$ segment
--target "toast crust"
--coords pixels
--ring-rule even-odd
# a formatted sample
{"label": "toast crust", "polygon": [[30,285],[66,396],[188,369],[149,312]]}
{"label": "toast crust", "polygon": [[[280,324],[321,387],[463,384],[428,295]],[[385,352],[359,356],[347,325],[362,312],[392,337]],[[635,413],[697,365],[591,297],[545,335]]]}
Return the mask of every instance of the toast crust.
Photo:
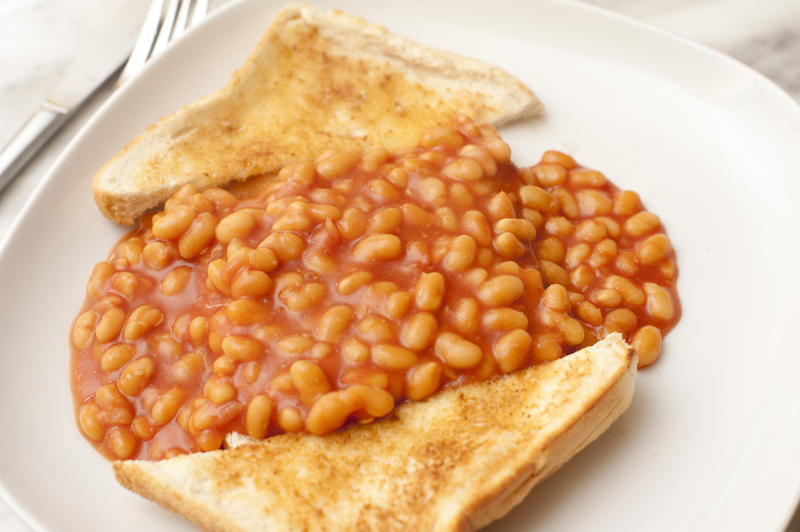
{"label": "toast crust", "polygon": [[299,434],[287,434],[226,450],[183,456],[159,462],[125,461],[113,463],[115,475],[122,485],[178,513],[206,530],[410,530],[465,531],[478,529],[508,513],[536,485],[606,430],[631,403],[636,375],[636,356],[617,333],[590,347],[559,360],[488,381],[446,390],[425,401],[400,405],[394,415],[365,426],[352,426],[322,438]]}
{"label": "toast crust", "polygon": [[451,114],[469,114],[477,123],[496,125],[542,113],[543,105],[527,87],[501,69],[451,53],[420,45],[360,18],[338,11],[320,11],[307,5],[291,4],[279,12],[250,56],[232,76],[225,87],[164,118],[129,143],[95,174],[92,190],[101,213],[119,223],[131,224],[145,211],[160,204],[179,187],[190,182],[200,188],[272,173],[289,162],[313,158],[325,150],[383,146],[392,151],[400,147],[416,145],[420,132],[432,126],[449,124]]}

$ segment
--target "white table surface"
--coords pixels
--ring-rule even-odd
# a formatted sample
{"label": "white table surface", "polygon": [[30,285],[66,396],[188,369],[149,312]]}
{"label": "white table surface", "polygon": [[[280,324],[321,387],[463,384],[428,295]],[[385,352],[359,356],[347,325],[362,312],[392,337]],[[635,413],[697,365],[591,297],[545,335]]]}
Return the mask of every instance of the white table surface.
{"label": "white table surface", "polygon": [[[4,145],[55,85],[73,58],[102,26],[120,2],[140,2],[143,16],[149,2],[140,0],[0,0],[0,145]],[[800,0],[583,0],[589,3],[641,20],[721,51],[753,67],[800,101]],[[0,241],[5,237],[28,197],[61,151],[110,93],[110,87],[103,87],[27,167],[13,183],[0,193]],[[0,499],[0,530],[14,532],[30,531],[31,529]],[[787,530],[800,532],[800,518],[797,514]],[[212,10],[228,0],[211,0]]]}

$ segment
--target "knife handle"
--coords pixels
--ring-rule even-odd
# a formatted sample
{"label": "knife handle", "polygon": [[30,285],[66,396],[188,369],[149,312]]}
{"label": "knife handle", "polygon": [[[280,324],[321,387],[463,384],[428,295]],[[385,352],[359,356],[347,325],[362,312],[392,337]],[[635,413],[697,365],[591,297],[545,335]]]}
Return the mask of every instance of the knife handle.
{"label": "knife handle", "polygon": [[45,144],[52,136],[67,120],[70,114],[67,110],[45,102],[28,120],[9,142],[0,152],[0,192],[7,186],[26,164]]}

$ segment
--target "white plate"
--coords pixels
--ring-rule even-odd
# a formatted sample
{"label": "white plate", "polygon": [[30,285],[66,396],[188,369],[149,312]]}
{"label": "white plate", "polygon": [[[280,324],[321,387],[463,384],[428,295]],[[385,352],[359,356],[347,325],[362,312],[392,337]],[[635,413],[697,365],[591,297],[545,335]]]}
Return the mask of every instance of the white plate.
{"label": "white plate", "polygon": [[[423,13],[416,13],[403,2],[339,1],[335,4],[418,40],[499,64],[531,86],[548,105],[548,117],[506,129],[517,164],[532,163],[546,148],[567,149],[583,164],[603,170],[617,185],[639,191],[650,209],[661,215],[678,252],[683,319],[668,337],[661,362],[641,375],[633,406],[604,436],[539,487],[495,529],[650,530],[713,529],[771,530],[783,527],[796,503],[800,484],[800,362],[797,333],[800,290],[796,270],[799,221],[800,108],[764,78],[725,57],[634,22],[582,5],[549,1],[498,6],[498,2],[427,2]],[[89,184],[94,171],[128,140],[157,118],[221,86],[254,46],[278,5],[254,0],[226,8],[190,34],[105,105],[65,151],[29,203],[0,251],[0,428],[0,492],[34,528],[58,530],[176,530],[190,528],[178,518],[117,486],[109,465],[80,436],[74,424],[69,381],[68,327],[81,303],[88,273],[125,231],[102,218],[93,203]]]}

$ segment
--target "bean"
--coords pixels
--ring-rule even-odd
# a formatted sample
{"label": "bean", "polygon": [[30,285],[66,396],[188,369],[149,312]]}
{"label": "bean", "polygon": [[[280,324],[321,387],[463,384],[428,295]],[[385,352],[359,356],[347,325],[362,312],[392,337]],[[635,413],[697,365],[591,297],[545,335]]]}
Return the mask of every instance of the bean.
{"label": "bean", "polygon": [[542,163],[531,168],[531,169],[539,184],[543,187],[550,187],[560,185],[566,182],[566,178],[567,174],[565,169],[561,165]]}
{"label": "bean", "polygon": [[237,394],[237,390],[230,382],[219,380],[215,378],[206,382],[203,389],[204,395],[210,402],[216,405],[222,405],[230,401],[235,398]]}
{"label": "bean", "polygon": [[101,366],[104,371],[109,372],[115,371],[127,364],[134,357],[134,351],[133,347],[127,344],[116,344],[106,349],[101,358]]}
{"label": "bean", "polygon": [[536,362],[545,362],[555,360],[562,356],[563,352],[559,338],[555,334],[549,333],[535,335],[533,339],[532,351],[533,357]]}
{"label": "bean", "polygon": [[477,244],[481,246],[489,246],[492,240],[490,227],[488,221],[482,212],[475,210],[470,210],[464,213],[461,221],[464,232],[473,237]]}
{"label": "bean", "polygon": [[615,215],[622,216],[629,216],[637,212],[641,207],[640,199],[637,193],[627,190],[619,191],[614,199],[614,206],[613,210]]}
{"label": "bean", "polygon": [[584,321],[590,325],[597,326],[603,322],[603,316],[600,309],[588,301],[584,301],[579,304],[577,310],[578,316]]}
{"label": "bean", "polygon": [[349,361],[358,363],[366,361],[369,357],[370,353],[369,347],[363,342],[354,337],[350,337],[341,344],[342,356]]}
{"label": "bean", "polygon": [[79,425],[83,433],[89,438],[95,441],[101,441],[105,435],[106,428],[100,419],[100,408],[95,402],[88,402],[81,407],[79,414]]}
{"label": "bean", "polygon": [[417,192],[421,200],[436,206],[443,206],[446,202],[447,189],[445,184],[442,180],[435,177],[426,177],[419,182]]}
{"label": "bean", "polygon": [[112,265],[106,262],[99,262],[94,267],[87,286],[87,296],[92,297],[97,297],[104,291],[106,284],[116,270]]}
{"label": "bean", "polygon": [[343,295],[349,295],[351,294],[368,283],[373,279],[373,275],[369,272],[365,271],[351,273],[340,280],[337,286],[339,293]]}
{"label": "bean", "polygon": [[631,236],[638,237],[653,231],[661,224],[660,219],[654,214],[647,211],[642,211],[632,216],[625,221],[623,225],[624,231]]}
{"label": "bean", "polygon": [[160,310],[149,305],[142,305],[134,310],[128,317],[123,333],[124,340],[138,340],[153,328],[161,324],[164,316]]}
{"label": "bean", "polygon": [[340,392],[330,392],[319,398],[310,409],[307,416],[305,425],[307,430],[313,434],[321,436],[330,433],[342,426],[352,411],[348,404],[343,401]]}
{"label": "bean", "polygon": [[371,352],[372,361],[378,365],[389,369],[400,370],[405,370],[416,364],[418,357],[413,351],[402,347],[390,344],[378,344],[372,347]]}
{"label": "bean", "polygon": [[224,315],[232,324],[239,325],[250,325],[267,321],[272,311],[271,306],[261,302],[249,299],[237,299],[228,303],[225,309]]}
{"label": "bean", "polygon": [[415,351],[419,351],[426,348],[434,339],[438,330],[438,324],[434,315],[428,312],[420,312],[411,317],[406,323],[401,331],[400,338],[401,343],[406,347]]}
{"label": "bean", "polygon": [[450,250],[444,258],[443,265],[449,270],[456,272],[461,272],[467,269],[473,263],[477,249],[477,245],[473,237],[466,235],[461,235],[452,240]]}
{"label": "bean", "polygon": [[617,307],[622,301],[622,297],[619,292],[611,288],[601,289],[595,291],[590,294],[590,299],[599,306],[606,307]]}
{"label": "bean", "polygon": [[224,217],[217,225],[215,229],[215,235],[218,241],[226,244],[237,238],[241,238],[247,235],[251,231],[254,226],[256,221],[252,213],[246,210],[238,210]]}
{"label": "bean", "polygon": [[595,274],[593,269],[586,265],[580,265],[570,273],[570,280],[573,286],[582,289],[586,288],[592,284],[595,280]]}
{"label": "bean", "polygon": [[183,234],[190,226],[194,220],[197,212],[190,206],[186,205],[180,205],[171,210],[165,211],[160,215],[154,217],[152,228],[153,234],[156,238],[168,240],[177,238]]}
{"label": "bean", "polygon": [[454,333],[448,332],[443,332],[438,335],[435,345],[435,354],[450,366],[457,369],[469,369],[478,365],[481,361],[483,357],[483,352],[479,346],[469,341]]}
{"label": "bean", "polygon": [[111,285],[113,289],[129,300],[133,298],[138,282],[136,276],[130,272],[118,272],[113,275],[111,279]]}
{"label": "bean", "polygon": [[[278,425],[286,432],[298,432],[303,426],[303,421],[299,410],[293,407],[287,407],[282,409],[278,413]],[[338,428],[338,426],[332,429]]]}
{"label": "bean", "polygon": [[504,192],[497,192],[489,201],[486,207],[486,211],[493,222],[499,221],[501,219],[514,217],[514,205],[508,194]]}
{"label": "bean", "polygon": [[261,357],[264,351],[263,344],[257,340],[251,337],[238,335],[227,335],[222,341],[221,347],[223,352],[229,357],[235,360],[243,362],[257,360]]}
{"label": "bean", "polygon": [[409,292],[403,291],[398,291],[389,295],[386,302],[386,313],[391,317],[397,319],[401,318],[409,309],[413,298]]}
{"label": "bean", "polygon": [[549,261],[558,263],[565,259],[566,250],[565,246],[561,240],[554,236],[550,236],[540,241],[537,246],[538,253],[540,258]]}
{"label": "bean", "polygon": [[567,271],[559,265],[553,262],[542,260],[540,266],[544,279],[553,284],[560,284],[566,286],[570,283],[570,277]]}
{"label": "bean", "polygon": [[200,214],[186,231],[179,239],[178,248],[179,254],[186,259],[192,259],[198,256],[202,251],[214,238],[214,233],[217,222],[216,218],[212,213],[205,212]]}
{"label": "bean", "polygon": [[581,212],[575,197],[566,189],[555,189],[552,194],[558,205],[562,213],[569,218],[576,218],[580,216]]}
{"label": "bean", "polygon": [[253,397],[248,405],[245,417],[245,426],[248,434],[252,437],[262,439],[267,435],[273,404],[271,400],[265,395],[260,394]]}
{"label": "bean", "polygon": [[73,346],[82,349],[87,346],[94,330],[95,324],[98,318],[98,314],[93,311],[86,311],[77,318],[73,326],[72,337]]}
{"label": "bean", "polygon": [[385,390],[371,386],[360,384],[356,384],[347,388],[340,392],[343,400],[349,407],[352,411],[362,410],[367,414],[373,417],[381,417],[391,412],[394,407],[394,399],[392,395]]}
{"label": "bean", "polygon": [[354,167],[357,165],[361,158],[361,152],[357,150],[351,150],[347,151],[339,152],[330,155],[321,160],[316,163],[316,171],[320,176],[329,181],[342,177]]}
{"label": "bean", "polygon": [[529,356],[532,343],[532,339],[529,333],[525,330],[520,328],[510,331],[497,340],[494,347],[494,356],[503,372],[508,373],[514,371],[523,365]]}
{"label": "bean", "polygon": [[273,231],[305,231],[312,227],[313,222],[304,212],[290,212],[279,218],[273,223],[272,228]]}
{"label": "bean", "polygon": [[606,184],[607,180],[603,174],[595,170],[580,168],[570,171],[569,176],[570,185],[571,184],[577,187],[601,187]]}
{"label": "bean", "polygon": [[621,276],[613,275],[608,277],[604,283],[604,287],[616,290],[628,304],[636,306],[644,305],[645,301],[645,293],[630,280]]}
{"label": "bean", "polygon": [[486,327],[496,330],[504,330],[520,328],[527,328],[528,324],[528,318],[524,313],[511,308],[506,307],[504,308],[495,308],[487,310],[483,317],[483,322]]}
{"label": "bean", "polygon": [[662,345],[662,337],[658,328],[651,325],[646,325],[638,330],[633,336],[631,340],[631,345],[638,355],[638,366],[643,367],[654,363],[658,358],[660,354]]}
{"label": "bean", "polygon": [[299,258],[305,249],[306,245],[303,239],[297,235],[291,232],[273,232],[262,241],[258,247],[266,247],[271,249],[276,255],[281,262],[287,262]]}
{"label": "bean", "polygon": [[410,370],[407,376],[406,389],[406,393],[411,400],[421,400],[430,396],[439,388],[441,376],[441,365],[432,361],[421,364]]}
{"label": "bean", "polygon": [[353,309],[346,305],[337,305],[328,309],[321,317],[317,327],[317,337],[322,340],[329,341],[335,341],[348,327],[353,315]]}
{"label": "bean", "polygon": [[556,207],[556,202],[552,195],[541,187],[530,185],[521,186],[518,193],[521,203],[526,207],[533,209],[542,213],[551,213],[555,211]]}
{"label": "bean", "polygon": [[259,270],[242,269],[236,276],[231,284],[230,290],[231,296],[235,298],[250,297],[260,297],[265,296],[269,292],[273,285],[273,281],[267,274]]}
{"label": "bean", "polygon": [[107,445],[117,458],[124,459],[131,457],[138,447],[138,440],[130,429],[123,427],[114,427],[109,430],[107,437]]}
{"label": "bean", "polygon": [[456,211],[462,212],[467,209],[471,209],[475,204],[475,198],[472,197],[472,194],[466,186],[462,183],[453,183],[450,187],[450,199],[453,205],[456,209]]}
{"label": "bean", "polygon": [[325,374],[322,370],[316,363],[304,360],[300,360],[293,363],[290,369],[290,374],[293,384],[300,394],[300,401],[305,404],[310,404],[318,395],[326,393],[330,391],[331,387]]}
{"label": "bean", "polygon": [[568,170],[574,168],[578,165],[573,158],[565,153],[554,150],[548,150],[542,155],[541,160],[542,163],[547,163],[556,164]]}
{"label": "bean", "polygon": [[654,318],[663,321],[670,321],[674,316],[674,308],[671,296],[667,289],[655,283],[648,282],[643,285],[647,297],[646,304],[647,313]]}
{"label": "bean", "polygon": [[99,320],[95,329],[95,336],[99,342],[104,343],[116,339],[121,330],[126,318],[126,314],[122,309],[114,307],[106,311]]}
{"label": "bean", "polygon": [[286,336],[278,342],[278,348],[287,353],[292,354],[300,354],[310,349],[314,343],[311,337],[301,334]]}
{"label": "bean", "polygon": [[341,219],[337,222],[337,226],[343,238],[349,240],[353,240],[360,237],[367,230],[368,222],[367,215],[360,209],[351,207],[345,210]]}
{"label": "bean", "polygon": [[434,223],[434,218],[432,214],[418,206],[410,203],[406,203],[401,206],[401,210],[403,217],[403,223],[413,227],[426,227]]}
{"label": "bean", "polygon": [[512,275],[499,275],[489,279],[481,284],[478,290],[478,297],[482,303],[491,306],[504,306],[509,304],[521,297],[524,291],[524,286],[520,278]]}
{"label": "bean", "polygon": [[459,302],[454,312],[455,325],[458,331],[464,335],[468,336],[474,334],[477,330],[480,320],[480,308],[478,302],[472,298],[462,298]]}
{"label": "bean", "polygon": [[129,363],[122,372],[119,377],[119,389],[128,396],[137,396],[148,384],[155,370],[155,363],[151,357],[144,356]]}
{"label": "bean", "polygon": [[356,260],[363,262],[371,262],[392,260],[398,257],[402,252],[402,242],[396,235],[390,234],[376,234],[364,238],[357,243],[353,249],[353,254]]}
{"label": "bean", "polygon": [[665,234],[662,233],[653,235],[638,243],[635,248],[635,254],[638,261],[644,265],[652,265],[666,258],[672,250],[671,244],[668,238]]}
{"label": "bean", "polygon": [[563,237],[572,233],[574,229],[574,225],[570,221],[563,217],[550,217],[545,223],[545,230],[551,234]]}
{"label": "bean", "polygon": [[450,178],[465,181],[476,181],[484,177],[484,171],[480,164],[474,160],[469,158],[460,158],[442,168],[442,174]]}
{"label": "bean", "polygon": [[164,425],[174,418],[185,399],[185,391],[179,387],[172,387],[160,396],[153,405],[150,412],[152,418],[157,424]]}
{"label": "bean", "polygon": [[203,355],[197,352],[192,352],[181,357],[175,364],[173,371],[175,378],[182,381],[189,381],[197,377],[204,370],[204,359]]}
{"label": "bean", "polygon": [[416,283],[415,292],[415,299],[417,307],[422,310],[435,311],[440,307],[445,289],[445,281],[443,275],[437,272],[423,273]]}
{"label": "bean", "polygon": [[178,266],[172,270],[165,276],[160,285],[160,289],[163,294],[169,296],[173,296],[181,292],[186,286],[192,274],[191,268],[187,266]]}
{"label": "bean", "polygon": [[492,137],[488,137],[484,139],[483,143],[487,148],[495,160],[500,163],[507,163],[510,159],[511,151],[509,145],[497,136]]}
{"label": "bean", "polygon": [[215,187],[203,190],[203,194],[215,204],[219,208],[230,208],[234,206],[236,202],[236,197],[231,193],[225,190]]}
{"label": "bean", "polygon": [[541,303],[550,309],[562,311],[568,311],[570,307],[567,291],[563,285],[557,284],[552,284],[543,292]]}
{"label": "bean", "polygon": [[369,222],[368,231],[375,233],[392,233],[399,228],[403,220],[403,213],[399,208],[393,207],[387,207],[377,211],[370,217]]}
{"label": "bean", "polygon": [[604,326],[606,333],[615,332],[620,332],[624,334],[630,332],[635,329],[638,321],[637,315],[629,309],[625,308],[619,308],[613,310],[606,314]]}

